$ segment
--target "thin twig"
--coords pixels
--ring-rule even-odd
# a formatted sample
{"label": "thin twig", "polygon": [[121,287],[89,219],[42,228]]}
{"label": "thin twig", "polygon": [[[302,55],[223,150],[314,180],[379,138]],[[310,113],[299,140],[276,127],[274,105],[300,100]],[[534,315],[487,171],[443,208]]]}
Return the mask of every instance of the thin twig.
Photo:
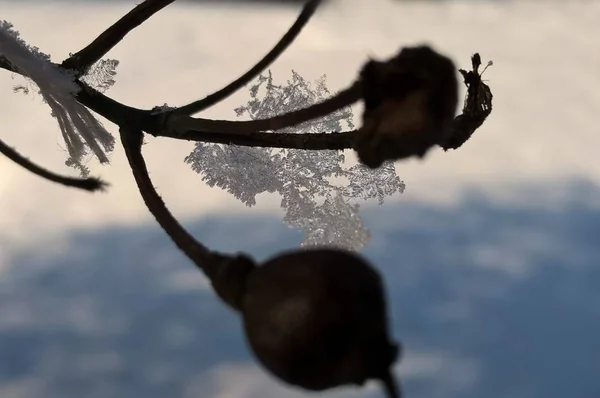
{"label": "thin twig", "polygon": [[[237,145],[255,147],[266,147],[313,150],[339,150],[352,148],[353,138],[357,131],[303,134],[255,132],[244,134],[215,133],[191,130],[178,132],[163,130],[163,115],[154,113],[150,110],[144,110],[125,105],[107,96],[81,81],[76,81],[82,90],[76,94],[77,100],[95,112],[101,115],[115,124],[125,126],[131,129],[140,129],[156,137],[162,137],[183,140]],[[0,68],[15,73],[20,73],[0,56]]]}
{"label": "thin twig", "polygon": [[362,84],[357,82],[350,87],[340,92],[334,96],[323,101],[305,108],[281,114],[270,118],[242,121],[216,120],[197,118],[193,118],[187,115],[182,115],[178,113],[167,114],[165,120],[166,128],[163,130],[172,130],[176,134],[191,131],[200,131],[214,133],[243,134],[247,134],[260,131],[278,130],[295,125],[327,115],[345,106],[348,106],[360,100],[362,95]]}
{"label": "thin twig", "polygon": [[63,61],[62,67],[76,71],[78,77],[84,74],[89,67],[90,67],[113,48],[117,44],[131,31],[140,25],[148,19],[154,14],[176,0],[147,0],[137,6],[98,36],[94,41],[84,48]]}
{"label": "thin twig", "polygon": [[81,178],[62,176],[45,169],[35,164],[20,154],[1,140],[0,141],[0,153],[1,153],[14,162],[32,173],[50,181],[70,187],[81,189],[92,192],[97,191],[103,191],[108,185],[107,183],[97,178]]}
{"label": "thin twig", "polygon": [[251,147],[264,147],[294,149],[307,150],[342,150],[351,148],[357,131],[334,132],[312,133],[287,133],[265,132],[254,132],[246,134],[239,134],[217,133],[193,131],[188,131],[180,135],[172,132],[160,132],[156,137],[172,138],[176,139],[200,142],[213,143]]}
{"label": "thin twig", "polygon": [[274,47],[255,65],[243,75],[223,88],[213,93],[202,99],[176,109],[175,112],[190,115],[206,109],[223,100],[248,83],[273,62],[284,52],[295,39],[312,16],[322,0],[309,0],[305,5],[302,11],[295,22]]}
{"label": "thin twig", "polygon": [[121,140],[130,166],[140,193],[147,207],[161,227],[170,237],[180,250],[184,252],[205,274],[210,276],[214,274],[213,269],[220,264],[217,261],[223,257],[211,251],[199,242],[190,234],[186,231],[170,212],[163,201],[154,188],[149,176],[145,161],[141,152],[141,147],[143,139],[143,135],[142,131],[128,130],[121,128],[120,133]]}

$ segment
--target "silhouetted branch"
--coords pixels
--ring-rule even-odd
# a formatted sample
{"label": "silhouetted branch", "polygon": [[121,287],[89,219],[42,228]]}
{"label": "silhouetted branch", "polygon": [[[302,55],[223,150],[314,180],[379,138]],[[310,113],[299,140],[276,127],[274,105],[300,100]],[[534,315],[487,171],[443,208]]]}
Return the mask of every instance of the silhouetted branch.
{"label": "silhouetted branch", "polygon": [[223,100],[248,83],[273,62],[282,54],[295,39],[312,16],[322,0],[310,0],[305,5],[302,11],[295,22],[279,41],[259,62],[243,75],[223,88],[213,93],[202,99],[176,109],[175,112],[188,115],[196,113],[206,109]]}
{"label": "silhouetted branch", "polygon": [[[259,131],[244,134],[218,133],[207,131],[186,130],[174,132],[163,128],[165,114],[158,114],[150,110],[145,110],[125,105],[99,92],[83,82],[77,81],[82,90],[75,95],[78,101],[89,108],[117,125],[126,126],[133,129],[140,129],[156,137],[161,137],[184,140],[235,145],[242,146],[283,148],[309,150],[340,150],[352,148],[356,131],[299,134],[292,133],[263,132]],[[465,122],[474,127],[480,115],[466,112],[462,114],[456,117],[452,127],[454,132],[451,136],[459,137],[464,130]],[[0,57],[0,68],[19,74],[6,60]],[[468,92],[465,104],[469,101],[473,94]],[[481,82],[488,90],[488,86]]]}
{"label": "silhouetted branch", "polygon": [[356,130],[342,132],[329,132],[304,134],[299,133],[255,132],[244,134],[214,133],[210,132],[188,131],[180,135],[165,131],[154,136],[202,142],[252,147],[265,147],[310,150],[342,150],[352,148],[353,141],[356,134]]}
{"label": "silhouetted branch", "polygon": [[176,0],[147,0],[137,6],[98,36],[94,41],[84,48],[71,56],[62,62],[61,66],[66,69],[70,69],[75,71],[77,77],[83,76],[89,67],[90,67],[122,40],[128,33],[140,25],[157,12]]}
{"label": "silhouetted branch", "polygon": [[[422,156],[429,147],[436,144],[446,149],[457,148],[467,140],[491,112],[492,95],[488,86],[482,82],[478,69],[481,62],[478,53],[473,58],[473,70],[468,72],[461,70],[468,90],[462,114],[453,119],[435,116],[440,103],[452,104],[452,96],[439,88],[454,86],[452,81],[440,85],[436,63],[420,57],[415,58],[406,54],[424,52],[423,48],[404,49],[395,57],[387,61],[370,61],[364,66],[375,67],[375,79],[365,79],[364,69],[356,83],[348,89],[321,103],[303,109],[261,120],[239,121],[214,120],[192,117],[186,114],[211,105],[226,97],[245,83],[272,61],[292,42],[319,4],[319,0],[309,0],[295,23],[274,48],[250,71],[218,92],[190,105],[165,111],[159,109],[143,110],[123,104],[103,94],[77,78],[74,83],[80,88],[74,95],[78,102],[114,123],[127,131],[145,132],[154,136],[234,145],[315,150],[338,150],[362,147],[363,154],[375,153],[379,159],[362,159],[375,167],[385,159],[399,159],[411,156]],[[74,68],[81,73],[119,42],[130,31],[174,0],[146,0],[108,29],[88,46],[60,64],[51,64],[60,69]],[[355,131],[313,134],[309,133],[290,134],[270,132],[318,118],[360,100],[368,103],[369,112],[362,116],[368,123]],[[8,60],[0,56],[0,68],[19,73]],[[444,131],[440,139],[434,120],[439,122]],[[446,58],[429,49],[433,60]],[[416,62],[430,70],[424,75]],[[370,138],[373,132],[378,132],[375,139]],[[385,144],[386,140],[394,145]]]}
{"label": "silhouetted branch", "polygon": [[319,103],[297,110],[285,113],[271,118],[242,121],[214,120],[210,119],[195,118],[175,112],[165,114],[165,128],[162,130],[171,131],[174,135],[185,134],[191,131],[204,131],[212,133],[242,134],[243,135],[259,131],[279,130],[288,127],[292,126],[327,115],[339,109],[352,104],[360,100],[362,96],[362,86],[359,82],[333,96]]}
{"label": "silhouetted branch", "polygon": [[99,191],[103,191],[108,185],[107,183],[97,178],[81,178],[62,176],[41,167],[35,164],[20,154],[1,140],[0,141],[0,153],[1,153],[14,162],[34,174],[47,180],[67,186],[85,190],[90,192]]}
{"label": "silhouetted branch", "polygon": [[154,216],[156,220],[162,228],[171,238],[176,245],[181,250],[202,270],[208,275],[214,274],[214,268],[218,266],[223,256],[214,253],[199,242],[185,230],[170,212],[162,199],[155,190],[148,174],[147,167],[141,152],[141,147],[143,139],[143,133],[139,130],[129,130],[125,128],[120,128],[120,136],[123,147],[137,185],[144,202],[149,210]]}

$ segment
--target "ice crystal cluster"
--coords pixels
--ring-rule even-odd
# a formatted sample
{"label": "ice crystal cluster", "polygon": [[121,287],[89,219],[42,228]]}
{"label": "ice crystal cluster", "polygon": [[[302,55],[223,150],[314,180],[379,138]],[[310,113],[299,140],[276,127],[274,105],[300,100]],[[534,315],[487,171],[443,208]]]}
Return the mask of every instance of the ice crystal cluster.
{"label": "ice crystal cluster", "polygon": [[[101,163],[109,163],[107,153],[114,149],[115,139],[92,114],[87,108],[77,102],[74,95],[81,89],[76,83],[74,73],[65,72],[53,64],[50,60],[50,55],[43,53],[36,47],[30,46],[23,40],[10,22],[0,20],[0,57],[3,61],[7,62],[27,78],[27,83],[14,86],[13,91],[28,94],[31,88],[35,87],[37,92],[50,107],[52,116],[56,118],[63,136],[69,156],[65,164],[79,169],[82,175],[87,175],[90,171],[81,163],[90,150]],[[100,60],[89,68],[80,80],[101,91],[105,91],[114,84],[115,71],[118,61],[114,60]]]}
{"label": "ice crystal cluster", "polygon": [[[378,169],[372,170],[360,164],[348,165],[343,151],[317,151],[286,149],[256,148],[206,143],[197,143],[193,151],[185,160],[202,178],[210,186],[217,186],[227,191],[248,206],[256,204],[256,195],[264,192],[275,193],[281,195],[281,205],[285,212],[284,220],[288,225],[305,232],[304,245],[331,245],[356,250],[362,249],[369,242],[370,234],[360,216],[358,199],[364,200],[375,199],[382,205],[385,197],[404,190],[404,184],[396,174],[393,163],[385,163]],[[322,100],[331,95],[325,84],[325,75],[311,84],[294,71],[285,85],[275,85],[270,71],[265,75],[260,75],[257,80],[250,88],[250,99],[248,103],[235,109],[238,117],[244,116],[253,119],[261,119],[302,108]],[[354,128],[352,108],[346,107],[326,116],[277,132],[292,133],[316,133],[340,131]]]}

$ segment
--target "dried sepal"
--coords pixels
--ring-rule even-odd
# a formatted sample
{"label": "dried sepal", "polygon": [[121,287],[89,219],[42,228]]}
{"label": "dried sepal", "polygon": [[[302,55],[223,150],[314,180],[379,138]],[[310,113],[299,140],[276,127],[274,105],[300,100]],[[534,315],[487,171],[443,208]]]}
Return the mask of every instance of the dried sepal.
{"label": "dried sepal", "polygon": [[371,168],[378,168],[385,160],[397,160],[413,156],[423,157],[431,147],[441,142],[445,142],[452,130],[452,124],[458,104],[458,84],[453,62],[448,58],[439,54],[427,46],[403,48],[397,56],[385,62],[371,61],[366,64],[361,72],[361,81],[363,85],[363,98],[364,102],[363,125],[357,133],[354,147],[361,162]]}
{"label": "dried sepal", "polygon": [[216,263],[206,271],[207,276],[215,292],[219,298],[235,311],[240,311],[244,292],[248,276],[256,269],[256,262],[248,255],[241,253],[234,255],[220,255],[215,253]]}
{"label": "dried sepal", "polygon": [[[464,82],[467,87],[467,94],[463,108],[462,114],[458,115],[455,119],[452,132],[446,141],[439,144],[445,150],[459,148],[469,139],[476,129],[480,127],[492,111],[492,103],[493,95],[488,85],[484,83],[481,77],[483,72],[478,72],[481,65],[481,59],[479,54],[475,53],[472,57],[472,70],[468,71],[461,69],[458,70],[463,75]],[[489,61],[486,67],[491,66],[493,62]]]}

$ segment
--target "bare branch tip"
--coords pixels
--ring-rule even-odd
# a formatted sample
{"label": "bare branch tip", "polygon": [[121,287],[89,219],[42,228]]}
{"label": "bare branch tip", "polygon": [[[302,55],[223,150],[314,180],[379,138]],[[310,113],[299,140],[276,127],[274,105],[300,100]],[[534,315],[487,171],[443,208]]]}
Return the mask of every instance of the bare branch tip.
{"label": "bare branch tip", "polygon": [[314,14],[322,0],[308,0],[294,23],[269,52],[263,58],[244,74],[221,89],[209,95],[202,99],[178,108],[177,112],[188,115],[192,115],[208,108],[222,101],[248,83],[278,58],[293,42]]}
{"label": "bare branch tip", "polygon": [[106,182],[99,178],[93,177],[86,179],[83,187],[82,188],[91,192],[106,192],[110,186],[110,183]]}

